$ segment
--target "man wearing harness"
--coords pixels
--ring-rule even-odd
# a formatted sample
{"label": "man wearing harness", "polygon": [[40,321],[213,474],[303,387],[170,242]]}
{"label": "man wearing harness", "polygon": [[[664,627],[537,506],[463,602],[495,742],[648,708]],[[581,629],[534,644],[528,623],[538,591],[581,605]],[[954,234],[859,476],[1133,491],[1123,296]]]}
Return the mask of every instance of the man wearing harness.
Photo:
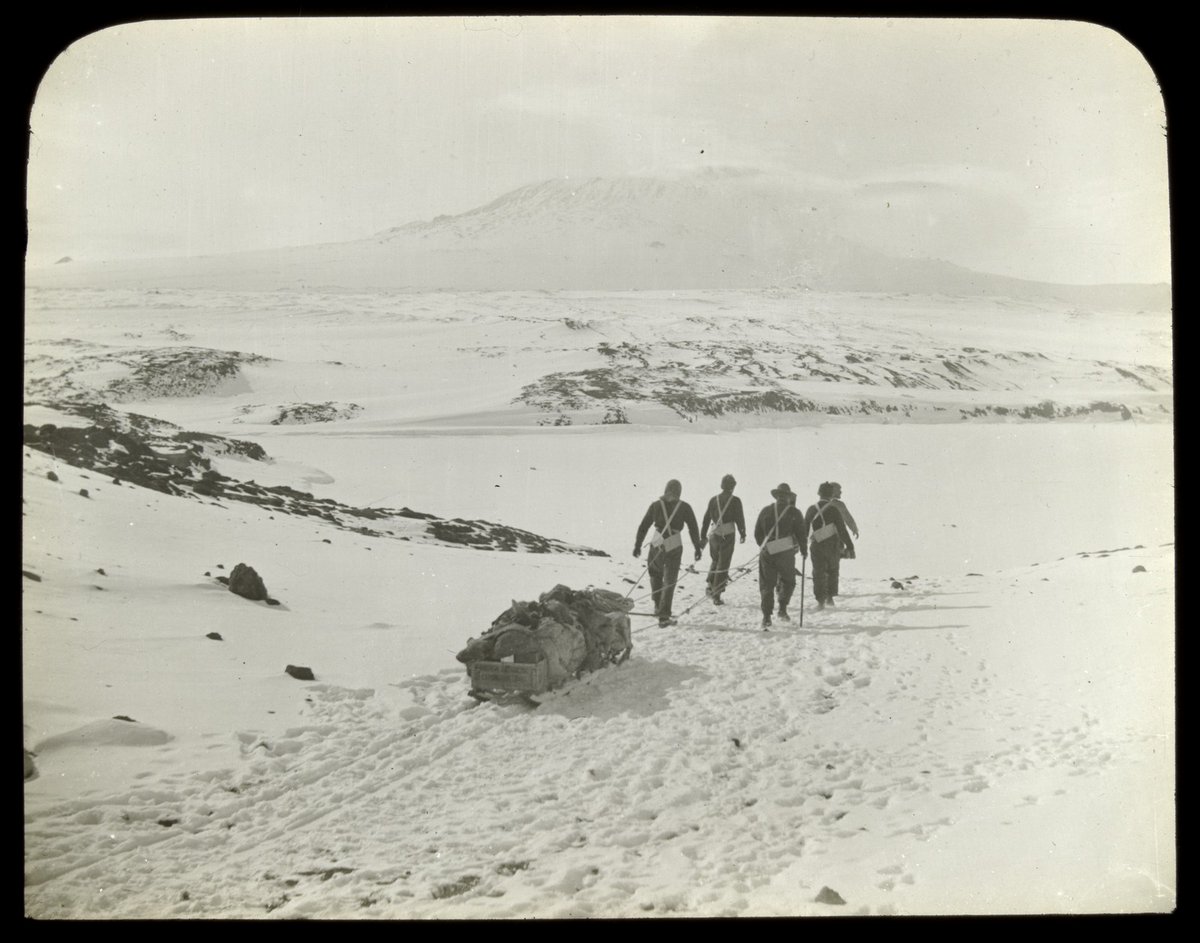
{"label": "man wearing harness", "polygon": [[794,591],[796,574],[795,561],[797,551],[807,558],[807,528],[805,520],[791,502],[796,496],[784,482],[770,492],[776,503],[764,507],[757,519],[755,529],[755,541],[761,548],[759,558],[759,585],[763,618],[762,627],[765,632],[772,626],[771,618],[775,603],[775,585],[780,584],[778,615],[781,621],[790,621],[787,606]]}
{"label": "man wearing harness", "polygon": [[839,564],[845,549],[852,558],[854,553],[853,545],[843,517],[835,501],[835,488],[832,482],[824,482],[818,488],[819,501],[807,510],[804,520],[811,530],[814,593],[819,611],[833,605],[833,598],[838,592]]}
{"label": "man wearing harness", "polygon": [[[721,596],[727,583],[735,545],[735,531],[740,534],[740,542],[745,543],[746,530],[741,500],[732,493],[737,482],[730,473],[721,479],[721,492],[710,499],[701,525],[700,538],[702,544],[708,542],[712,562],[707,577],[707,593],[715,605],[724,605]],[[710,523],[713,529],[709,534]]]}
{"label": "man wearing harness", "polygon": [[852,534],[855,540],[859,539],[859,533],[856,522],[849,510],[842,499],[842,486],[836,482],[829,482],[830,486],[833,492],[832,503],[840,512],[847,527]]}
{"label": "man wearing harness", "polygon": [[636,559],[640,555],[643,541],[651,526],[655,526],[655,532],[651,537],[646,569],[650,575],[652,595],[660,627],[674,624],[671,615],[673,596],[681,565],[682,555],[682,530],[686,526],[695,551],[695,560],[700,561],[702,553],[696,518],[690,505],[680,500],[681,486],[679,481],[672,479],[666,485],[663,496],[650,505],[638,528],[633,555]]}

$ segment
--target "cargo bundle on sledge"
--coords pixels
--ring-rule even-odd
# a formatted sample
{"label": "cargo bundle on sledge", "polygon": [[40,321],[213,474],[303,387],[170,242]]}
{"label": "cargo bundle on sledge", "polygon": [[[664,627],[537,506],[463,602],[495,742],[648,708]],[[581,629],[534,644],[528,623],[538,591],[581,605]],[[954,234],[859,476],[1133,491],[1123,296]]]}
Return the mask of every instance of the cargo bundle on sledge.
{"label": "cargo bundle on sledge", "polygon": [[535,695],[549,691],[587,672],[627,660],[632,649],[629,613],[633,604],[616,592],[592,588],[577,591],[560,584],[533,601],[513,602],[511,607],[495,619],[490,628],[477,639],[473,637],[455,658],[467,666],[472,696],[483,701],[506,695]]}

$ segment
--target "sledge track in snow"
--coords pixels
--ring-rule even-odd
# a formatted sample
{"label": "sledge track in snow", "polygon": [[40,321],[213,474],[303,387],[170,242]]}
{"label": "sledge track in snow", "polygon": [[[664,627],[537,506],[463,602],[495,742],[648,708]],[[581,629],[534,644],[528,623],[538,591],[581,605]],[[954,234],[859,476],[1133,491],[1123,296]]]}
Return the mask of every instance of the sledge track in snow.
{"label": "sledge track in snow", "polygon": [[[1106,729],[1099,718],[1049,695],[1036,700],[999,677],[984,653],[969,580],[917,580],[903,593],[849,579],[838,607],[762,633],[754,579],[730,587],[724,608],[700,606],[675,628],[639,627],[632,660],[590,675],[532,709],[470,702],[464,670],[450,669],[400,684],[414,704],[401,710],[382,693],[311,684],[311,721],[274,741],[241,732],[244,767],[176,777],[170,785],[66,803],[27,821],[26,903],[30,916],[374,916],[381,917],[717,914],[730,886],[746,896],[739,913],[756,913],[752,900],[783,870],[850,854],[862,832],[883,830],[898,846],[897,860],[877,874],[878,892],[901,891],[916,880],[898,850],[954,826],[970,798],[991,789],[1022,789],[1030,802],[1044,801],[1033,784],[1044,767],[1069,764],[1080,777],[1100,774],[1137,738],[1137,733]],[[965,699],[988,698],[997,722],[992,730],[961,731],[955,723]],[[552,755],[529,756],[529,744],[554,743]]]}

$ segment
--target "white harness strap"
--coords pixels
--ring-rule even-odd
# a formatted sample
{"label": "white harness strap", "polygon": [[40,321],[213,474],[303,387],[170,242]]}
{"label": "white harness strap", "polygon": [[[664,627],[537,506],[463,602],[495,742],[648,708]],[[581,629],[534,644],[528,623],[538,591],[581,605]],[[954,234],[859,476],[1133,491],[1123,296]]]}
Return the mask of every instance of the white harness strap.
{"label": "white harness strap", "polygon": [[734,522],[724,522],[723,518],[725,513],[733,499],[732,493],[727,500],[724,507],[720,506],[719,497],[716,500],[716,505],[719,513],[713,531],[713,535],[718,536],[722,536],[734,533],[736,526]]}
{"label": "white harness strap", "polygon": [[820,528],[814,527],[811,534],[811,538],[813,542],[822,542],[832,537],[838,533],[837,525],[825,522],[824,512],[831,502],[827,502],[825,506],[816,505],[812,506],[817,510],[817,514],[814,518],[814,526],[818,516],[823,524]]}
{"label": "white harness strap", "polygon": [[682,546],[682,531],[671,532],[671,523],[682,502],[677,501],[669,516],[663,501],[659,499],[659,504],[665,519],[665,524],[661,530],[652,535],[650,542],[651,547],[657,547],[665,551],[669,551]]}
{"label": "white harness strap", "polygon": [[793,508],[787,507],[781,517],[777,504],[773,507],[775,518],[775,522],[763,546],[768,553],[775,554],[796,549],[795,540],[790,536],[772,539],[772,535],[776,535],[781,522]]}

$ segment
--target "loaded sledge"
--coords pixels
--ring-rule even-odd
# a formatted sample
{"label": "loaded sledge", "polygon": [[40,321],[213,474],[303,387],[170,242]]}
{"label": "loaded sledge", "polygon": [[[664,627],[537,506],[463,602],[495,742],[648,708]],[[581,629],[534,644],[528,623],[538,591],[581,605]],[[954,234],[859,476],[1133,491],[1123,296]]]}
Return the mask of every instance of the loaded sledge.
{"label": "loaded sledge", "polygon": [[629,615],[633,603],[613,591],[591,588],[575,591],[560,583],[535,601],[513,602],[478,639],[472,637],[455,658],[466,666],[471,684],[469,694],[478,700],[502,700],[519,699],[537,703],[537,696],[553,690],[590,671],[626,661],[632,649]]}

